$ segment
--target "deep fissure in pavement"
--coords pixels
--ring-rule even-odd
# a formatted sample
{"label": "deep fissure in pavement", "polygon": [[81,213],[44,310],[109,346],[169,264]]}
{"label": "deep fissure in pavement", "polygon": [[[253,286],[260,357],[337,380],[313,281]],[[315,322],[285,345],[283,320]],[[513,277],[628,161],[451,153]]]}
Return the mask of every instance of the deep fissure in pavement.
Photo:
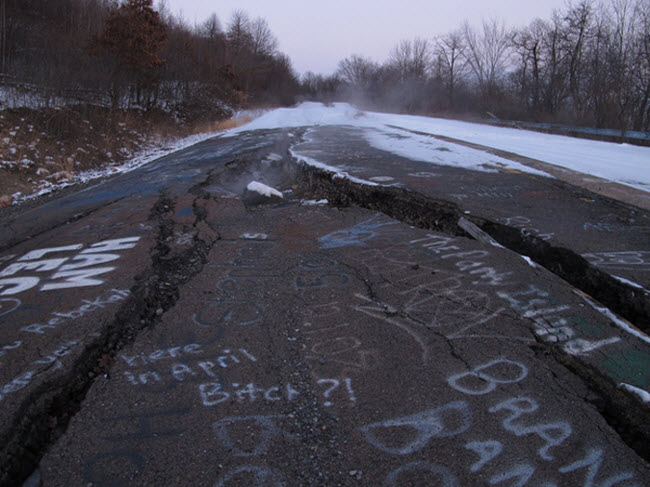
{"label": "deep fissure in pavement", "polygon": [[455,236],[472,237],[457,224],[462,216],[476,225],[506,248],[526,256],[567,282],[591,296],[617,314],[623,317],[645,332],[650,331],[650,301],[644,292],[617,280],[601,270],[570,249],[554,246],[536,236],[522,234],[519,229],[474,216],[466,215],[457,204],[427,197],[408,189],[385,186],[370,186],[339,177],[333,173],[298,162],[303,172],[303,185],[317,197],[326,198],[335,206],[348,206],[353,204],[369,209],[378,211],[398,220],[420,228],[435,230]]}
{"label": "deep fissure in pavement", "polygon": [[[0,438],[0,459],[0,485],[21,485],[34,472],[46,450],[64,433],[71,418],[78,412],[87,393],[97,377],[108,373],[112,359],[119,350],[133,341],[140,331],[156,324],[164,312],[173,307],[179,297],[179,288],[202,270],[207,260],[207,255],[219,237],[206,241],[195,238],[192,245],[182,253],[173,253],[167,244],[174,222],[171,217],[174,209],[173,201],[162,195],[151,210],[149,221],[157,225],[156,243],[150,250],[151,267],[141,275],[135,277],[137,282],[131,290],[131,294],[116,314],[113,322],[102,330],[101,336],[85,346],[83,353],[65,373],[54,381],[43,384],[25,398],[13,418],[13,427]],[[194,222],[195,227],[202,219],[200,214]]]}
{"label": "deep fissure in pavement", "polygon": [[[568,249],[554,247],[538,237],[524,235],[517,229],[476,217],[468,217],[456,204],[442,200],[436,200],[406,189],[384,186],[373,186],[355,182],[319,168],[296,161],[302,171],[304,189],[316,198],[326,198],[332,205],[344,207],[354,205],[380,212],[410,225],[458,236],[473,238],[457,224],[461,218],[468,219],[506,248],[527,256],[556,275],[607,305],[610,309],[634,322],[645,331],[649,329],[650,304],[643,293],[618,281],[596,268],[579,255]],[[650,462],[650,411],[639,401],[622,392],[613,381],[570,355],[547,343],[539,343],[534,347],[541,347],[580,378],[594,394],[594,399],[590,401],[608,423],[639,456]]]}
{"label": "deep fissure in pavement", "polygon": [[[260,153],[234,159],[214,170],[205,181],[190,190],[195,196],[193,208],[196,219],[194,225],[207,218],[207,211],[196,202],[209,196],[205,188],[213,183],[240,192],[245,177],[253,177],[284,188],[291,186],[298,192],[328,199],[335,206],[355,205],[380,212],[411,225],[456,236],[470,236],[457,223],[464,216],[503,245],[523,255],[527,255],[550,271],[586,292],[647,331],[649,326],[650,307],[643,293],[614,279],[598,269],[570,250],[554,247],[539,238],[522,235],[519,230],[476,217],[469,217],[454,203],[425,197],[416,192],[393,187],[364,185],[339,177],[330,172],[297,162],[285,150],[279,151],[285,154],[284,160],[264,165],[260,163]],[[111,357],[123,347],[132,342],[140,331],[157,323],[161,315],[176,304],[180,287],[201,271],[209,253],[218,238],[203,240],[195,237],[191,247],[180,254],[173,252],[167,242],[173,234],[173,200],[163,194],[152,209],[149,220],[158,226],[156,241],[150,252],[151,266],[131,290],[131,296],[118,311],[111,325],[104,329],[102,335],[89,345],[64,377],[58,377],[55,383],[44,384],[28,396],[14,418],[14,428],[1,438],[0,484],[19,485],[35,470],[45,450],[63,434],[69,421],[79,409],[95,378],[108,372]],[[594,398],[585,399],[592,403],[624,441],[646,460],[650,461],[647,445],[650,438],[650,413],[640,403],[616,388],[616,384],[576,359],[547,344],[536,344],[545,353],[553,354],[557,360],[582,379],[594,393]]]}

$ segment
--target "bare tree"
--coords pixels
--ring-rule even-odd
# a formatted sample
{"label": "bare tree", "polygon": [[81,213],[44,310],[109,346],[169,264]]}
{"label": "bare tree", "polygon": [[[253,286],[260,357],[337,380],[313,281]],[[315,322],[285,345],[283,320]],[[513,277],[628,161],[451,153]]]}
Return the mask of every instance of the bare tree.
{"label": "bare tree", "polygon": [[251,46],[252,42],[250,27],[250,21],[248,15],[243,10],[237,10],[232,15],[230,22],[228,26],[227,35],[228,40],[235,56]]}
{"label": "bare tree", "polygon": [[512,34],[511,41],[518,64],[518,68],[514,77],[516,81],[520,98],[525,104],[530,114],[536,117],[542,112],[551,113],[557,105],[556,100],[557,85],[560,73],[558,47],[558,27],[552,22],[536,19],[527,27],[515,30]]}
{"label": "bare tree", "polygon": [[612,0],[612,17],[613,29],[611,42],[612,44],[609,57],[610,73],[617,111],[618,124],[623,132],[627,126],[634,103],[638,103],[638,93],[634,91],[633,78],[635,67],[632,62],[635,57],[637,20],[638,8],[632,0]]}
{"label": "bare tree", "polygon": [[216,14],[213,13],[202,23],[198,30],[200,36],[212,40],[216,39],[222,32],[221,24]]}
{"label": "bare tree", "polygon": [[371,60],[358,55],[352,55],[352,56],[343,60],[339,63],[337,73],[341,80],[352,86],[359,88],[368,88],[377,69],[376,64]]}
{"label": "bare tree", "polygon": [[551,114],[555,112],[561,105],[566,95],[567,87],[567,71],[566,54],[563,48],[563,20],[561,14],[557,11],[552,14],[551,21],[546,23],[546,29],[542,38],[542,55],[544,66],[544,70],[542,78],[543,89],[542,100],[542,105],[544,112]]}
{"label": "bare tree", "polygon": [[412,41],[406,40],[401,41],[398,45],[393,48],[390,54],[388,64],[397,73],[400,80],[404,81],[408,79],[423,80],[426,76],[429,69],[431,55],[428,40],[417,38]]}
{"label": "bare tree", "polygon": [[483,97],[493,94],[504,76],[509,54],[510,45],[509,38],[504,24],[495,19],[483,22],[481,31],[477,31],[466,22],[463,27],[464,41],[466,45],[465,57],[478,85],[479,90]]}
{"label": "bare tree", "polygon": [[588,69],[584,62],[585,51],[585,47],[588,41],[593,17],[593,8],[591,4],[588,0],[582,0],[577,5],[569,4],[569,9],[564,18],[563,39],[564,44],[563,48],[567,55],[568,61],[568,75],[569,91],[576,111],[582,117],[584,117],[584,111],[585,99],[584,92],[585,70]]}
{"label": "bare tree", "polygon": [[452,108],[454,107],[457,87],[465,78],[466,74],[467,62],[465,55],[465,51],[466,47],[463,35],[461,31],[457,30],[442,36],[438,37],[435,41],[436,70],[437,74],[442,81],[447,91],[447,95]]}
{"label": "bare tree", "polygon": [[632,61],[634,68],[632,71],[632,83],[639,96],[638,101],[632,115],[632,123],[635,130],[650,131],[650,2],[641,0],[638,3],[635,9],[635,17],[638,23],[635,38],[635,53]]}
{"label": "bare tree", "polygon": [[260,17],[254,20],[250,25],[250,32],[252,44],[251,48],[255,55],[272,56],[276,52],[278,44],[276,38],[272,32],[266,20]]}

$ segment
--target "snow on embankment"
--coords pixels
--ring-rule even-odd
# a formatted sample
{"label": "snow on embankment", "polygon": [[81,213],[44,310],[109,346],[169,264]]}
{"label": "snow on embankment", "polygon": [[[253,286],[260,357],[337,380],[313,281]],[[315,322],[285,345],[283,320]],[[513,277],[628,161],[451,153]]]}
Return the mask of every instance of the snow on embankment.
{"label": "snow on embankment", "polygon": [[273,195],[279,198],[283,198],[283,194],[277,190],[271,187],[259,182],[253,181],[248,184],[246,189],[251,192],[253,192],[266,197],[271,198]]}
{"label": "snow on embankment", "polygon": [[339,103],[329,106],[309,102],[294,108],[286,108],[270,111],[248,124],[230,131],[225,135],[233,135],[249,130],[336,125],[352,126],[364,130],[364,137],[374,147],[416,160],[477,170],[489,170],[486,166],[500,166],[530,173],[543,174],[539,171],[509,160],[490,155],[484,152],[409,133],[389,126],[396,126],[404,129],[444,136],[503,150],[640,189],[650,191],[650,148],[605,142],[464,122],[426,117],[368,112],[361,112],[349,104]]}

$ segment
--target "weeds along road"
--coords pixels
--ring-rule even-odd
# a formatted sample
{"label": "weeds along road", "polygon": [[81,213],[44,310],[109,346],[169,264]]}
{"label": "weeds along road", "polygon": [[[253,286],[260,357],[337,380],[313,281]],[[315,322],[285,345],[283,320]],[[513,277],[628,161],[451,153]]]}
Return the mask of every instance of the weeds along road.
{"label": "weeds along road", "polygon": [[[54,486],[191,485],[223,486],[366,485],[649,486],[649,427],[650,354],[648,297],[650,248],[648,212],[543,176],[503,170],[489,173],[425,164],[374,149],[348,126],[315,129],[263,130],[203,142],[118,178],[4,218],[0,246],[0,484]],[[284,199],[267,200],[243,191],[252,180],[283,190]],[[319,168],[300,161],[320,160]]]}

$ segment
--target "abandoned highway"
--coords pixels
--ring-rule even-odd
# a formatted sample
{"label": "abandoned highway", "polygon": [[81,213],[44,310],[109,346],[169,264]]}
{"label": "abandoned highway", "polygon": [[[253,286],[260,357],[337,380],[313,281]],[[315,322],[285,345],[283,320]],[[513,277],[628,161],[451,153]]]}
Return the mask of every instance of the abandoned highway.
{"label": "abandoned highway", "polygon": [[[431,164],[389,153],[370,144],[359,128],[332,125],[245,131],[210,139],[105,182],[0,216],[0,485],[85,486],[178,485],[213,486],[435,486],[630,487],[650,485],[650,295],[650,211],[558,178],[500,167],[488,172]],[[255,180],[283,193],[269,198],[245,188]]]}

